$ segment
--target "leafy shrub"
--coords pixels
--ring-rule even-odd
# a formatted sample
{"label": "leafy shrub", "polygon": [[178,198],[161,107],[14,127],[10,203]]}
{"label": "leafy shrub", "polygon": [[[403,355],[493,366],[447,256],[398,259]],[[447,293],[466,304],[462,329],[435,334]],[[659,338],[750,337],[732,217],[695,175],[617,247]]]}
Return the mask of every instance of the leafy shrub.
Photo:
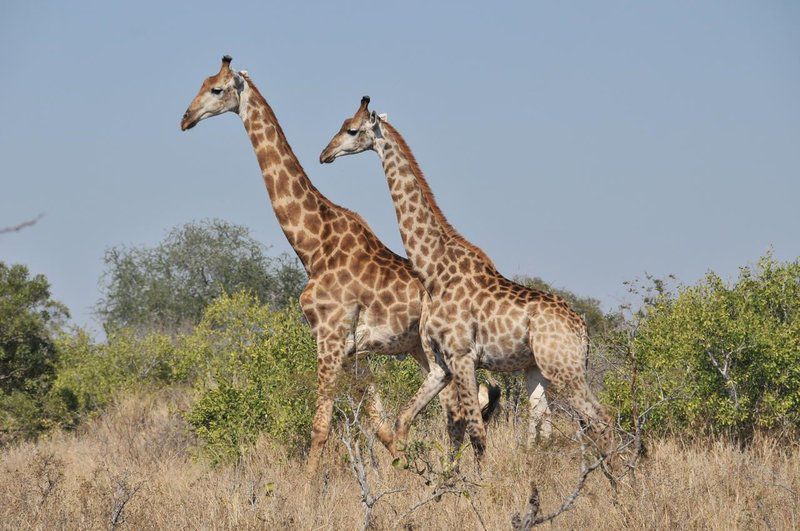
{"label": "leafy shrub", "polygon": [[[389,417],[396,417],[404,406],[407,405],[421,385],[423,380],[422,373],[418,364],[411,355],[407,355],[404,360],[391,356],[373,356],[368,360],[372,371],[372,380]],[[434,414],[437,410],[432,404],[421,412],[421,416]]]}
{"label": "leafy shrub", "polygon": [[[654,296],[647,299],[639,315],[636,333],[626,339],[631,362],[626,367],[607,376],[605,396],[625,415],[630,415],[634,401],[640,404],[655,404],[668,400],[654,410],[650,425],[657,430],[696,433],[724,432],[747,437],[757,429],[774,429],[800,426],[800,261],[779,263],[769,254],[758,261],[757,267],[743,267],[736,282],[729,285],[713,272],[695,285],[679,287],[674,293],[657,284]],[[639,382],[632,392],[630,382],[635,370]]]}
{"label": "leafy shrub", "polygon": [[43,399],[49,388],[54,375],[57,353],[53,338],[69,313],[63,305],[51,299],[49,283],[43,275],[30,276],[28,269],[22,265],[7,265],[0,261],[0,445],[21,438],[30,438],[46,427],[43,417]]}
{"label": "leafy shrub", "polygon": [[207,453],[215,460],[223,460],[237,455],[263,432],[276,442],[294,451],[300,451],[308,442],[316,394],[316,346],[310,331],[296,305],[275,312],[260,303],[253,295],[240,293],[219,298],[210,305],[195,332],[184,341],[175,371],[176,377],[195,380],[201,395],[187,417],[196,434],[204,441]]}
{"label": "leafy shrub", "polygon": [[121,392],[168,383],[175,380],[172,367],[177,354],[176,341],[168,335],[153,332],[142,336],[129,329],[119,329],[111,334],[105,343],[95,343],[86,332],[79,330],[73,334],[64,334],[58,341],[59,360],[57,376],[48,396],[47,405],[48,416],[63,427],[75,426],[82,416],[107,405],[114,395]]}

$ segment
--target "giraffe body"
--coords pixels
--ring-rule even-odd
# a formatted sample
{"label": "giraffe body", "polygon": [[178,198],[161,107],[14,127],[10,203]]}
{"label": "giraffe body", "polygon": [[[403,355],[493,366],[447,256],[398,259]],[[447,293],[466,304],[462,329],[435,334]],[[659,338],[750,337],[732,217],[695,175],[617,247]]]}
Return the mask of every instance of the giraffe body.
{"label": "giraffe body", "polygon": [[[389,355],[411,354],[426,374],[432,366],[420,345],[419,327],[424,289],[406,259],[395,254],[382,243],[359,215],[333,203],[317,190],[308,178],[288,143],[275,115],[246,72],[230,70],[231,59],[225,56],[219,73],[206,79],[183,117],[181,128],[186,131],[205,118],[233,111],[241,117],[256,154],[273,208],[282,229],[308,274],[308,283],[300,297],[300,305],[316,339],[318,351],[318,393],[316,411],[312,425],[312,438],[308,467],[312,470],[317,468],[321,452],[329,435],[336,382],[343,370],[351,368],[357,355],[378,352]],[[392,426],[386,422],[378,396],[369,388],[370,397],[368,411],[381,441],[392,453],[396,453]],[[453,386],[440,400],[446,412],[458,407]],[[367,367],[362,363],[356,385],[362,382]],[[458,417],[457,413],[449,412],[447,418]]]}
{"label": "giraffe body", "polygon": [[[394,204],[402,239],[413,268],[426,290],[420,327],[421,339],[429,359],[443,358],[445,370],[453,379],[466,426],[478,458],[484,452],[486,438],[478,401],[475,369],[480,368],[504,372],[525,371],[531,406],[531,435],[536,436],[540,423],[542,436],[547,437],[551,430],[545,389],[550,385],[563,394],[584,419],[593,421],[604,439],[609,419],[589,389],[585,377],[588,336],[585,322],[559,297],[522,286],[502,276],[485,253],[462,237],[449,223],[441,212],[411,151],[402,137],[385,119],[367,111],[369,98],[365,97],[355,115],[346,121],[320,156],[321,162],[331,162],[339,156],[373,150],[380,156]],[[397,437],[405,433],[407,424],[422,405],[413,402],[398,418]],[[441,374],[431,371],[422,388],[435,389],[441,386]]]}

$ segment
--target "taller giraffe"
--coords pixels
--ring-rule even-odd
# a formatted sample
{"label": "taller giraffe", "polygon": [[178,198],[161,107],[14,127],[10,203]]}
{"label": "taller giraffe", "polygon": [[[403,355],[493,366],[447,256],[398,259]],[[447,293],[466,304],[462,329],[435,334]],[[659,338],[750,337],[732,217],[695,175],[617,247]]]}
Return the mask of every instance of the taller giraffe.
{"label": "taller giraffe", "polygon": [[[181,120],[181,130],[188,130],[205,118],[233,111],[240,116],[255,151],[275,214],[285,235],[301,261],[308,275],[308,283],[300,298],[301,307],[317,340],[318,354],[318,387],[317,407],[312,426],[312,440],[308,463],[309,470],[315,470],[330,430],[335,384],[347,361],[352,361],[356,353],[412,354],[426,374],[431,366],[421,349],[418,330],[423,289],[413,274],[408,261],[392,252],[378,239],[360,216],[331,202],[314,187],[296,158],[271,108],[245,71],[237,72],[230,68],[231,58],[225,55],[218,73],[206,79]],[[383,422],[379,400],[372,400],[369,410],[381,442],[394,453],[392,428]],[[452,431],[459,428],[459,415],[454,387],[441,400]]]}
{"label": "taller giraffe", "polygon": [[[428,295],[423,312],[421,331],[423,345],[442,355],[456,385],[458,398],[466,416],[467,426],[477,457],[481,457],[485,448],[486,434],[478,405],[475,369],[482,368],[497,371],[525,371],[530,394],[533,422],[547,410],[544,388],[551,383],[586,420],[593,421],[595,434],[600,434],[602,450],[608,449],[610,419],[587,386],[585,372],[589,336],[584,320],[561,298],[514,283],[500,274],[486,254],[459,234],[443,215],[409,147],[399,133],[383,118],[368,110],[369,97],[364,97],[355,115],[347,120],[320,155],[320,162],[328,163],[340,156],[375,150],[380,157],[390,190],[403,242],[414,271],[422,281]],[[431,372],[422,387],[440,387],[439,374]],[[396,434],[405,433],[408,415],[400,415]],[[421,404],[412,404],[407,411],[418,411]]]}

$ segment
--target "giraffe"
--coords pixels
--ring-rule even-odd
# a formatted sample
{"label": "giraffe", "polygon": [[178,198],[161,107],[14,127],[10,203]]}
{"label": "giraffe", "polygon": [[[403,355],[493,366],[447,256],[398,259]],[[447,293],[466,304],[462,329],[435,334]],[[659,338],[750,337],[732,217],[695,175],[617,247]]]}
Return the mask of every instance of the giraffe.
{"label": "giraffe", "polygon": [[[290,147],[273,111],[246,72],[230,69],[231,56],[224,56],[218,73],[206,79],[182,118],[181,130],[191,129],[203,119],[229,112],[237,113],[243,122],[256,154],[271,203],[282,230],[306,270],[309,282],[300,297],[300,305],[316,339],[318,351],[318,391],[316,409],[312,424],[312,440],[308,460],[308,471],[315,471],[330,431],[335,385],[343,369],[352,365],[356,355],[377,352],[392,355],[412,354],[425,374],[432,368],[420,345],[419,326],[423,289],[406,259],[395,254],[382,243],[359,215],[331,202],[310,181]],[[379,439],[393,455],[397,455],[392,428],[385,420],[379,398],[370,388],[368,411]],[[460,415],[454,387],[440,399],[452,433],[459,428]]]}
{"label": "giraffe", "polygon": [[[420,332],[423,346],[442,356],[455,385],[476,457],[479,461],[486,447],[486,432],[478,407],[475,369],[482,368],[499,372],[524,371],[529,394],[532,436],[536,437],[536,425],[541,423],[543,437],[549,436],[551,427],[545,390],[549,386],[561,393],[589,425],[603,453],[609,448],[610,419],[588,387],[585,374],[588,346],[588,333],[584,320],[560,297],[522,286],[502,276],[485,253],[458,233],[443,215],[413,154],[403,138],[384,116],[368,111],[369,97],[365,96],[355,114],[347,119],[320,156],[320,163],[332,163],[337,157],[373,150],[381,160],[390,190],[403,243],[412,266],[426,289]],[[395,436],[399,437],[407,431],[406,425],[423,405],[411,403],[398,418]],[[439,388],[441,373],[430,372],[422,387]]]}

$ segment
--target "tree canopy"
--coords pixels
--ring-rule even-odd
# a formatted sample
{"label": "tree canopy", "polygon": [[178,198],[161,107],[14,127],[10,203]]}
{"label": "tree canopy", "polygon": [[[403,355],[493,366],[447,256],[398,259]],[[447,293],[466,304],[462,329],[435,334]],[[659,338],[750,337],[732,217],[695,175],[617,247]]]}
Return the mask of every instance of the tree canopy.
{"label": "tree canopy", "polygon": [[50,387],[56,371],[57,353],[54,337],[68,313],[65,307],[51,298],[49,283],[43,275],[32,276],[24,265],[10,265],[0,262],[0,446],[6,441],[34,435],[45,425],[43,398]]}
{"label": "tree canopy", "polygon": [[46,278],[42,275],[31,276],[26,266],[17,264],[10,266],[0,261],[0,391],[9,392],[26,388],[39,378],[51,371],[55,355],[55,348],[53,342],[53,332],[68,315],[66,307],[51,299],[50,286]]}
{"label": "tree canopy", "polygon": [[101,284],[103,295],[97,306],[97,312],[103,320],[107,329],[126,327],[168,330],[178,330],[198,323],[206,307],[219,295],[245,291],[252,293],[260,302],[269,304],[273,308],[282,308],[291,300],[298,297],[306,281],[305,273],[297,260],[287,255],[268,257],[264,246],[253,238],[247,228],[221,220],[215,219],[189,223],[173,228],[162,242],[153,247],[113,247],[105,253],[106,268]]}

